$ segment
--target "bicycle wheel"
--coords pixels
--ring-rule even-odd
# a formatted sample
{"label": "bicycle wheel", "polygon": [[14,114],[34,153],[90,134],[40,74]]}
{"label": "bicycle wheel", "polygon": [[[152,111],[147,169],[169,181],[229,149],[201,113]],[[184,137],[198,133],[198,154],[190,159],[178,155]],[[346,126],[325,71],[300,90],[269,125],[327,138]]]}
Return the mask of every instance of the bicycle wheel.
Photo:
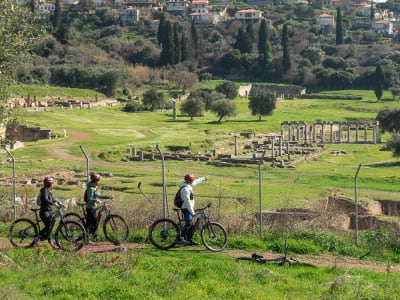
{"label": "bicycle wheel", "polygon": [[107,216],[103,224],[103,231],[105,236],[107,240],[116,245],[118,245],[122,242],[123,242],[127,241],[129,233],[129,228],[126,222],[122,216],[113,214],[108,216]]}
{"label": "bicycle wheel", "polygon": [[87,236],[86,231],[82,224],[78,222],[71,220],[66,220],[65,223],[61,222],[58,226],[55,232],[55,242],[58,247],[63,250],[70,251],[77,251],[81,249],[87,242]]}
{"label": "bicycle wheel", "polygon": [[16,247],[21,247],[28,248],[34,246],[37,242],[36,238],[39,234],[38,229],[34,223],[34,222],[29,219],[16,219],[11,225],[10,224],[8,238],[12,245]]}
{"label": "bicycle wheel", "polygon": [[159,249],[166,250],[174,246],[178,240],[180,231],[178,225],[170,219],[159,219],[154,222],[149,228],[149,240],[155,247]]}
{"label": "bicycle wheel", "polygon": [[200,233],[202,242],[207,249],[214,252],[218,252],[223,250],[227,245],[227,233],[225,229],[221,224],[214,222],[210,222],[205,224],[202,228]]}

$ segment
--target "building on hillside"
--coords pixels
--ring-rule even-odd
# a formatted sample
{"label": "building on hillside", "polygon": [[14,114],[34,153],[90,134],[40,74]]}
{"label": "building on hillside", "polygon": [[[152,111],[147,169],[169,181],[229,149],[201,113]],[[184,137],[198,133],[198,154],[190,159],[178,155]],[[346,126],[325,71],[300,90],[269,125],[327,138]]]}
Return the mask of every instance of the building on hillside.
{"label": "building on hillside", "polygon": [[187,0],[167,0],[165,6],[165,10],[169,13],[175,15],[183,15],[187,14],[189,7],[189,1]]}
{"label": "building on hillside", "polygon": [[218,18],[214,14],[210,13],[210,11],[212,7],[209,3],[208,0],[192,0],[191,6],[190,9],[191,12],[189,16],[191,21],[194,21],[195,23],[202,24],[206,23],[210,24],[214,24],[218,23]]}
{"label": "building on hillside", "polygon": [[251,23],[253,24],[258,23],[262,20],[263,16],[263,12],[259,10],[255,9],[247,9],[245,10],[240,10],[235,13],[235,19],[243,23],[243,24],[247,24]]}
{"label": "building on hillside", "polygon": [[38,4],[38,8],[39,12],[43,13],[47,13],[51,15],[54,13],[55,7],[54,3],[50,3],[45,2]]}
{"label": "building on hillside", "polygon": [[319,28],[321,32],[321,33],[326,34],[332,33],[335,29],[336,23],[335,25],[335,20],[333,15],[325,14],[326,13],[319,15],[316,19],[316,23]]}
{"label": "building on hillside", "polygon": [[130,7],[126,7],[128,8],[123,8],[119,10],[119,16],[121,21],[124,25],[128,23],[134,22],[138,22],[140,19],[140,10],[136,8]]}
{"label": "building on hillside", "polygon": [[378,20],[380,21],[376,21],[371,24],[371,31],[374,33],[378,34],[389,35],[387,36],[393,35],[393,23],[387,20]]}

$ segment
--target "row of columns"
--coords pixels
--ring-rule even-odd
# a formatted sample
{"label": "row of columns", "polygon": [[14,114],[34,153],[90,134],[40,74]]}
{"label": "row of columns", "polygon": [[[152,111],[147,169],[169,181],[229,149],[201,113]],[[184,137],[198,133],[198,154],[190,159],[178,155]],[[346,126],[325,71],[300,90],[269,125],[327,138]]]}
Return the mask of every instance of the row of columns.
{"label": "row of columns", "polygon": [[[285,122],[281,123],[281,135],[285,141],[292,142],[291,141],[309,143],[307,142],[318,143],[371,143],[376,144],[381,142],[379,131],[379,122],[371,123],[347,122],[318,122],[308,126],[305,122],[300,121],[298,122]],[[368,134],[372,129],[372,138],[368,141]],[[355,131],[355,135],[354,139],[351,138],[352,134],[352,131]],[[363,133],[363,139],[360,138],[360,132]],[[346,132],[347,137],[343,136]]]}

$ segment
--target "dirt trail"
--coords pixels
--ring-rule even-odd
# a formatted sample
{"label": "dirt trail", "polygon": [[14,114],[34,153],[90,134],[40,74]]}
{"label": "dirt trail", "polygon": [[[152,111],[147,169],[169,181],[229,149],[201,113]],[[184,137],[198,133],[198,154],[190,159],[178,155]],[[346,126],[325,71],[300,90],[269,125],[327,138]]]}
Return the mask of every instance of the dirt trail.
{"label": "dirt trail", "polygon": [[[391,265],[375,263],[370,261],[364,261],[348,257],[338,257],[328,254],[321,255],[297,255],[292,257],[302,263],[306,263],[314,265],[318,267],[335,267],[343,269],[365,269],[380,272],[400,272],[400,265]],[[164,251],[155,249],[153,246],[147,244],[131,243],[123,243],[119,247],[107,242],[97,242],[84,247],[79,251],[82,255],[111,253],[118,252],[123,252],[134,249],[154,249],[154,251]],[[228,256],[235,259],[239,257],[250,257],[253,252],[249,251],[232,249],[225,249],[224,251],[216,253],[210,252],[201,246],[194,247],[190,246],[185,248],[181,247],[168,250],[169,251],[190,251],[195,253],[204,252],[210,253],[210,255],[215,255]],[[282,256],[281,254],[269,252],[257,252],[257,254],[261,255],[266,259],[278,258]],[[12,247],[8,241],[0,241],[0,251],[8,249]],[[34,247],[47,247],[47,242],[39,242],[41,243]]]}

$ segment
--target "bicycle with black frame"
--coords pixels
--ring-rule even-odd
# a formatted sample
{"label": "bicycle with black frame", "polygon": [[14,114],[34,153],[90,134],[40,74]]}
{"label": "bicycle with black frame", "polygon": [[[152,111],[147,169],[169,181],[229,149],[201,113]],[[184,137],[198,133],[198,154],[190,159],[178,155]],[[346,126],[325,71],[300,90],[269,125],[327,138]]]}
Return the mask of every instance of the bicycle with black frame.
{"label": "bicycle with black frame", "polygon": [[[227,233],[225,228],[219,223],[211,221],[207,212],[207,209],[211,208],[212,203],[210,203],[202,208],[196,209],[196,221],[191,229],[193,232],[199,229],[202,243],[209,250],[215,252],[223,251],[227,245]],[[149,228],[149,240],[157,249],[167,250],[178,244],[184,222],[183,214],[181,208],[173,208],[177,215],[178,223],[168,218],[157,219]]]}
{"label": "bicycle with black frame", "polygon": [[[113,214],[107,204],[112,198],[105,200],[99,200],[100,205],[95,208],[96,220],[93,232],[97,234],[99,226],[102,224],[103,232],[105,239],[116,245],[127,241],[129,234],[129,228],[127,223],[123,217],[117,214]],[[82,210],[82,215],[74,212],[67,213],[66,216],[67,219],[76,220],[82,223],[88,231],[88,227],[86,207],[87,203],[83,202],[84,203],[78,203]]]}
{"label": "bicycle with black frame", "polygon": [[[48,241],[51,246],[64,250],[71,251],[77,251],[87,244],[87,234],[85,228],[80,222],[73,220],[67,220],[64,210],[65,206],[61,202],[56,202],[56,210],[53,214],[52,219],[52,223],[50,231],[54,231],[55,246],[52,242],[51,237]],[[44,225],[39,214],[40,208],[33,208],[29,209],[34,213],[34,219],[24,218],[18,218],[9,226],[8,236],[9,240],[14,247],[18,247],[27,248],[32,247],[38,243],[40,239],[40,231]],[[58,224],[56,225],[58,218],[59,220]]]}
{"label": "bicycle with black frame", "polygon": [[288,256],[288,248],[289,248],[286,240],[285,239],[284,252],[284,256],[279,257],[275,258],[267,259],[260,255],[256,253],[252,253],[251,257],[240,257],[236,258],[236,261],[250,261],[254,263],[267,264],[271,264],[279,266],[286,266],[284,265],[293,266],[300,266],[315,267],[315,266],[309,263],[300,262],[300,261],[295,258]]}

